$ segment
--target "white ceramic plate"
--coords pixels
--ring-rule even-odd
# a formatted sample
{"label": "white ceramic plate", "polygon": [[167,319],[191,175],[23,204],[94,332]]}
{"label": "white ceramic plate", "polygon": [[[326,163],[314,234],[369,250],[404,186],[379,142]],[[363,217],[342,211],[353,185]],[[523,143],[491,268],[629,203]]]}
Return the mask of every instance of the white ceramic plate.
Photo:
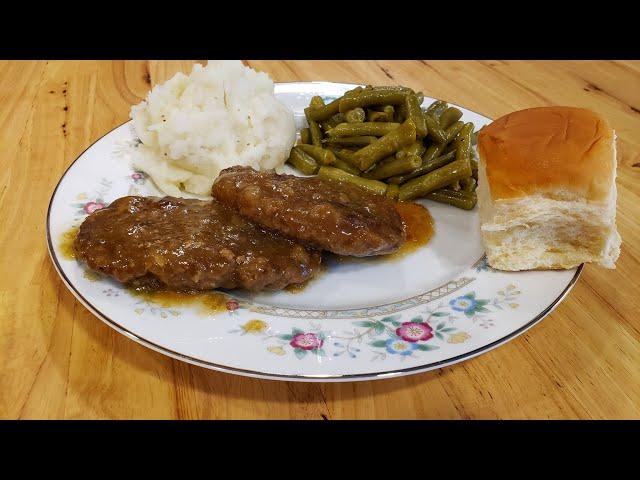
{"label": "white ceramic plate", "polygon": [[[283,380],[316,381],[349,381],[386,378],[425,371],[472,358],[517,336],[542,319],[564,298],[582,270],[506,273],[494,271],[484,263],[476,210],[469,212],[424,200],[435,220],[436,233],[428,245],[396,261],[362,261],[331,264],[325,273],[299,293],[282,292],[254,295],[231,291],[219,313],[208,313],[197,305],[165,306],[132,295],[113,280],[90,278],[83,265],[63,255],[61,239],[69,229],[80,224],[87,214],[126,194],[159,195],[149,179],[132,169],[130,161],[137,143],[130,122],[106,134],[79,156],[62,177],[51,198],[47,220],[47,239],[51,257],[66,286],[98,318],[133,340],[169,356],[207,368],[249,376]],[[294,111],[299,128],[305,124],[303,110],[315,94],[329,100],[341,95],[354,85],[317,82],[275,84],[276,95]],[[463,121],[472,121],[478,128],[491,120],[459,106],[464,113]],[[434,99],[424,98],[429,105]]]}

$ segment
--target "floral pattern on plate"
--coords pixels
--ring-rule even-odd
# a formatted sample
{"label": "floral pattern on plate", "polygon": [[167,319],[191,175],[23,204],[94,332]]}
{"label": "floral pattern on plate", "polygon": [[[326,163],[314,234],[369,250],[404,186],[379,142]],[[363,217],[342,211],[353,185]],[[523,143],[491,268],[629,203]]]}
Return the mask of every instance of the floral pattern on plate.
{"label": "floral pattern on plate", "polygon": [[[424,309],[423,314],[409,318],[402,314],[358,320],[351,322],[352,329],[339,332],[322,329],[322,325],[311,321],[307,330],[294,326],[290,332],[270,333],[271,328],[266,321],[257,319],[251,320],[232,330],[228,333],[244,335],[249,334],[264,336],[264,340],[276,340],[277,344],[271,344],[266,347],[269,352],[283,357],[289,350],[299,359],[303,359],[310,353],[319,356],[326,356],[355,358],[367,352],[373,361],[385,360],[390,355],[416,358],[419,354],[439,349],[443,343],[454,344],[461,344],[471,339],[471,334],[465,330],[460,330],[460,322],[471,322],[466,328],[477,323],[483,328],[494,326],[491,314],[508,307],[515,310],[519,306],[515,301],[521,293],[515,285],[509,284],[491,299],[478,299],[474,291],[455,297],[432,308]],[[239,303],[234,311],[241,308]]]}

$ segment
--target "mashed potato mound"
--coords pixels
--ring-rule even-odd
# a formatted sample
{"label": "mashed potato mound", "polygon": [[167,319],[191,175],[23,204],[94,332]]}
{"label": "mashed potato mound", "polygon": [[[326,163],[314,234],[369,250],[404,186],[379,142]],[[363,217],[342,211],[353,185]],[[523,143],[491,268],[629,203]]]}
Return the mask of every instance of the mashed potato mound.
{"label": "mashed potato mound", "polygon": [[176,196],[210,196],[212,183],[222,169],[236,165],[250,166],[258,170],[279,169],[283,166],[295,141],[296,134],[293,112],[275,98],[273,81],[264,73],[259,73],[245,66],[239,61],[209,61],[206,67],[196,64],[189,76],[179,73],[163,84],[155,86],[144,101],[132,107],[131,114],[136,132],[141,141],[133,161],[134,167],[147,173],[165,194]]}

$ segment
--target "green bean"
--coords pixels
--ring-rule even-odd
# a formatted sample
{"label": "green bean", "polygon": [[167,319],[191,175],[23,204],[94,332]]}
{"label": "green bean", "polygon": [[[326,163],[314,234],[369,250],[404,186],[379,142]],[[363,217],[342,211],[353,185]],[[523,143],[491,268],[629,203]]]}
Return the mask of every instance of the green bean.
{"label": "green bean", "polygon": [[396,153],[396,158],[401,158],[408,155],[416,155],[422,157],[425,151],[425,147],[422,141],[418,141],[402,149]]}
{"label": "green bean", "polygon": [[431,144],[426,150],[422,157],[423,159],[423,165],[431,161],[441,155],[444,148],[444,144]]}
{"label": "green bean", "polygon": [[454,142],[454,147],[456,151],[456,160],[460,160],[465,158],[468,159],[470,158],[471,141],[471,135],[473,131],[473,124],[469,122],[470,123],[466,123],[460,131]]}
{"label": "green bean", "polygon": [[425,113],[433,115],[439,111],[442,112],[445,108],[446,110],[447,106],[446,102],[440,100],[436,100],[426,109]]}
{"label": "green bean", "polygon": [[454,107],[448,107],[442,114],[439,119],[440,127],[445,130],[460,119],[463,115],[461,111]]}
{"label": "green bean", "polygon": [[344,114],[338,113],[330,118],[329,120],[319,123],[320,127],[321,127],[322,131],[326,133],[329,130],[333,128],[337,125],[341,123],[345,123],[346,121]]}
{"label": "green bean", "polygon": [[443,144],[447,144],[447,137],[445,132],[440,126],[438,122],[432,115],[426,113],[423,115],[428,131],[429,137],[433,139],[436,143]]}
{"label": "green bean", "polygon": [[296,147],[309,155],[321,165],[330,165],[335,163],[336,158],[333,152],[327,149],[313,145],[309,145],[301,144]]}
{"label": "green bean", "polygon": [[393,157],[391,157],[385,161],[379,163],[370,170],[363,174],[364,178],[374,179],[379,180],[407,173],[412,171],[420,167],[422,160],[418,155],[407,155],[400,159]]}
{"label": "green bean", "polygon": [[392,199],[396,199],[398,198],[399,190],[399,185],[395,185],[391,184],[393,185],[388,185],[387,188],[385,195],[390,198]]}
{"label": "green bean", "polygon": [[438,169],[421,176],[408,181],[400,187],[399,196],[399,200],[403,201],[418,198],[441,188],[463,178],[471,177],[471,167],[468,159],[454,161]]}
{"label": "green bean", "polygon": [[407,91],[399,87],[385,90],[379,89],[364,90],[355,96],[342,97],[339,104],[339,111],[344,113],[357,107],[366,107],[376,105],[398,105],[404,102],[405,98],[408,93]]}
{"label": "green bean", "polygon": [[357,107],[352,110],[350,110],[344,114],[347,123],[361,123],[365,121],[365,115],[366,117],[365,111],[361,107]]}
{"label": "green bean", "polygon": [[332,147],[331,150],[337,158],[342,160],[346,162],[355,167],[356,165],[356,161],[354,158],[354,153],[356,152],[343,148]]}
{"label": "green bean", "polygon": [[393,105],[386,105],[382,107],[376,107],[368,109],[367,114],[367,121],[392,122],[394,121],[394,117],[395,109]]}
{"label": "green bean", "polygon": [[360,175],[360,170],[356,167],[345,161],[339,158],[336,158],[335,163],[334,161],[333,167],[338,168],[347,172],[353,175]]}
{"label": "green bean", "polygon": [[386,112],[377,111],[371,110],[370,109],[367,113],[367,121],[370,122],[386,122],[393,121],[393,117],[389,118],[389,117]]}
{"label": "green bean", "polygon": [[359,150],[355,153],[359,168],[364,171],[370,167],[375,163],[393,154],[403,147],[407,146],[416,141],[416,132],[415,125],[409,120],[382,137],[376,142],[365,147]]}
{"label": "green bean", "polygon": [[439,122],[441,116],[448,107],[448,105],[447,104],[443,102],[443,104],[439,104],[433,111],[429,113],[435,120]]}
{"label": "green bean", "polygon": [[368,90],[372,88],[371,86],[361,87],[363,86],[359,86],[355,88],[346,92],[345,93],[344,95],[345,97],[350,96],[356,96],[362,92],[365,88]]}
{"label": "green bean", "polygon": [[418,101],[418,105],[421,106],[424,100],[424,93],[422,92],[416,92],[416,96]]}
{"label": "green bean", "polygon": [[352,123],[344,122],[336,126],[327,133],[329,137],[355,136],[362,135],[382,136],[392,130],[398,127],[399,124],[392,122],[364,122]]}
{"label": "green bean", "polygon": [[364,122],[360,123],[342,123],[327,132],[328,137],[341,137],[364,136],[383,136],[400,127],[400,123],[388,122]]}
{"label": "green bean", "polygon": [[309,125],[310,135],[312,144],[318,147],[322,147],[322,142],[323,134],[317,122],[309,120],[311,121],[308,121]]}
{"label": "green bean", "polygon": [[301,172],[306,175],[312,175],[318,172],[318,166],[315,160],[309,155],[303,151],[296,147],[294,147],[291,151],[288,161],[292,166]]}
{"label": "green bean", "polygon": [[312,120],[318,122],[327,120],[337,113],[339,112],[339,104],[340,98],[334,100],[328,104],[318,108],[308,107],[304,110],[308,121]]}
{"label": "green bean", "polygon": [[451,162],[455,156],[455,152],[451,152],[451,153],[433,158],[425,162],[423,156],[423,161],[421,166],[412,172],[405,175],[395,176],[387,179],[387,182],[391,184],[403,184],[414,178],[428,173],[444,166]]}
{"label": "green bean", "polygon": [[474,147],[477,143],[478,137],[480,131],[478,130],[472,134],[471,141],[472,145],[474,145]]}
{"label": "green bean", "polygon": [[309,106],[312,108],[316,109],[317,108],[321,108],[325,106],[325,103],[321,96],[313,96],[311,99]]}
{"label": "green bean", "polygon": [[387,189],[387,185],[383,182],[363,178],[346,172],[337,168],[323,166],[319,168],[318,175],[321,177],[351,183],[366,189],[375,194],[384,195]]}
{"label": "green bean", "polygon": [[464,122],[458,121],[448,127],[445,132],[446,136],[446,143],[448,143],[452,141],[457,136],[464,125]]}
{"label": "green bean", "polygon": [[395,107],[392,105],[386,105],[382,107],[382,111],[386,113],[389,120],[389,121],[393,121],[395,111]]}
{"label": "green bean", "polygon": [[443,189],[426,194],[425,198],[438,202],[454,206],[461,209],[470,210],[474,208],[477,202],[477,196],[475,192],[471,192],[455,191],[447,189]]}
{"label": "green bean", "polygon": [[446,187],[449,189],[455,191],[460,191],[461,189],[461,185],[459,180],[455,182]]}
{"label": "green bean", "polygon": [[328,127],[325,131],[338,125],[346,122],[345,114],[340,113],[334,114],[331,118],[324,122],[322,123]]}
{"label": "green bean", "polygon": [[412,120],[416,127],[416,136],[421,139],[427,135],[427,126],[425,121],[425,117],[421,109],[420,104],[416,95],[410,94],[406,96],[405,107],[407,111],[407,117]]}
{"label": "green bean", "polygon": [[470,161],[472,169],[472,176],[475,180],[477,183],[478,179],[478,162],[475,158],[471,158]]}
{"label": "green bean", "polygon": [[355,136],[353,137],[335,137],[324,139],[323,142],[330,145],[351,146],[364,146],[372,144],[377,142],[378,138],[374,136]]}
{"label": "green bean", "polygon": [[[317,122],[311,119],[307,111],[309,109],[305,109],[305,113],[309,127],[310,135],[312,144],[318,147],[322,147],[322,142],[323,134]],[[323,100],[319,97],[312,97],[312,103],[315,98],[319,98],[321,102]],[[316,100],[315,103],[317,104],[320,102]]]}
{"label": "green bean", "polygon": [[300,143],[305,144],[310,144],[311,140],[310,133],[310,129],[308,128],[303,128],[300,132]]}
{"label": "green bean", "polygon": [[460,180],[461,187],[463,191],[470,192],[471,192],[475,191],[476,185],[476,180],[472,177],[471,177],[464,179]]}
{"label": "green bean", "polygon": [[449,127],[445,133],[446,139],[446,143],[442,145],[441,153],[448,153],[456,150],[457,146],[453,143],[456,139],[464,125],[460,120]]}

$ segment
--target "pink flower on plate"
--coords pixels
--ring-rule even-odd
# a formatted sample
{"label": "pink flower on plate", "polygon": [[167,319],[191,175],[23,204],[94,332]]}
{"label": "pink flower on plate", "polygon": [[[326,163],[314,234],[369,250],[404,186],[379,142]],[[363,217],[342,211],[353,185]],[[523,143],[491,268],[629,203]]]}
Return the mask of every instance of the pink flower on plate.
{"label": "pink flower on plate", "polygon": [[433,337],[433,330],[427,323],[405,322],[396,330],[396,334],[404,340],[408,342],[412,342],[425,341]]}
{"label": "pink flower on plate", "polygon": [[84,206],[83,209],[87,214],[91,214],[96,211],[105,208],[105,204],[100,202],[89,201],[91,202],[87,202]]}
{"label": "pink flower on plate", "polygon": [[145,182],[146,176],[143,172],[135,171],[131,176],[131,177],[136,184],[144,184]]}
{"label": "pink flower on plate", "polygon": [[235,300],[229,300],[226,304],[226,309],[231,312],[232,312],[238,309],[239,307],[239,303]]}
{"label": "pink flower on plate", "polygon": [[305,350],[313,350],[321,348],[323,344],[323,340],[319,338],[316,334],[312,333],[301,333],[294,336],[293,337],[290,343],[291,347],[298,348]]}

